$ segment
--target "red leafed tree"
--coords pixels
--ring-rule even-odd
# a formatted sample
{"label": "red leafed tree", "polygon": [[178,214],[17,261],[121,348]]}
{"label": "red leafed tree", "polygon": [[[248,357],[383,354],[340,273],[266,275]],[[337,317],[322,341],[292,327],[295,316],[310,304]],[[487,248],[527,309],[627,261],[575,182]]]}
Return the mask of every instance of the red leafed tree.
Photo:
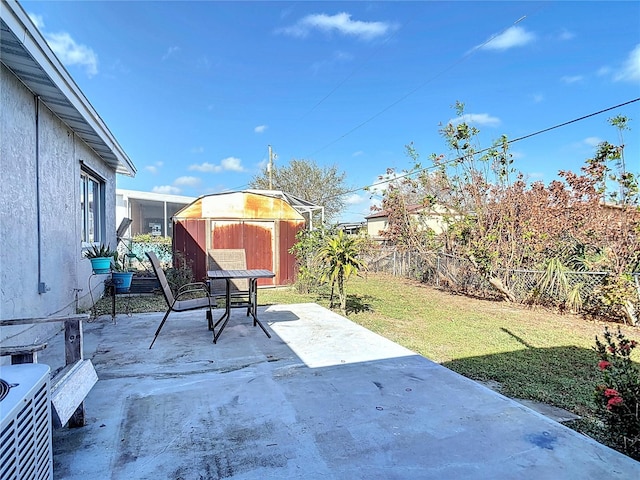
{"label": "red leafed tree", "polygon": [[[559,171],[559,179],[546,185],[541,182],[527,183],[523,175],[514,169],[507,139],[503,135],[490,149],[480,150],[476,144],[479,131],[463,121],[449,123],[440,130],[452,154],[432,155],[430,167],[423,167],[412,144],[406,148],[413,163],[412,169],[399,175],[389,171],[390,182],[381,205],[389,214],[389,227],[385,233],[388,239],[403,247],[415,249],[427,254],[438,249],[468,258],[476,268],[505,299],[513,300],[514,296],[505,285],[503,274],[510,269],[534,269],[569,268],[573,270],[597,270],[612,272],[608,280],[598,293],[604,303],[622,310],[624,316],[634,323],[638,322],[633,303],[638,301],[629,273],[640,270],[640,211],[638,207],[638,176],[626,170],[623,145],[615,146],[605,142],[599,145],[594,157],[587,160],[579,173]],[[437,235],[420,225],[419,216],[412,215],[410,206],[418,204],[427,212],[437,206],[440,213],[444,213],[448,227],[442,234]],[[623,116],[609,120],[621,132],[628,128],[628,120]],[[456,103],[456,111],[460,120],[464,119],[464,104]]]}

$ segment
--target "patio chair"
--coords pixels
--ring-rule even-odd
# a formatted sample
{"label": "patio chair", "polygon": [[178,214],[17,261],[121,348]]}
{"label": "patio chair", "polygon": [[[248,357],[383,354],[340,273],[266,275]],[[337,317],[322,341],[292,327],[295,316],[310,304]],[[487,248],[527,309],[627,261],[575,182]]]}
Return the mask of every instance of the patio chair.
{"label": "patio chair", "polygon": [[[160,324],[150,345],[149,349],[151,349],[157,338],[169,315],[172,311],[177,312],[181,312],[207,308],[206,317],[208,324],[211,325],[213,320],[211,297],[206,283],[202,282],[191,283],[183,286],[178,291],[175,298],[157,257],[154,252],[145,252],[151,263],[154,272],[159,282],[167,304],[168,308]],[[205,293],[204,297],[185,299],[181,301],[179,297],[194,293]]]}
{"label": "patio chair", "polygon": [[[208,270],[247,270],[246,254],[244,249],[210,249],[207,251],[208,263]],[[250,301],[249,297],[250,293],[249,280],[245,279],[232,279],[230,285],[230,292],[232,304],[234,308],[246,306]],[[211,296],[219,298],[225,297],[226,287],[226,281],[222,280],[209,280],[209,291]],[[247,317],[250,313],[248,308]]]}

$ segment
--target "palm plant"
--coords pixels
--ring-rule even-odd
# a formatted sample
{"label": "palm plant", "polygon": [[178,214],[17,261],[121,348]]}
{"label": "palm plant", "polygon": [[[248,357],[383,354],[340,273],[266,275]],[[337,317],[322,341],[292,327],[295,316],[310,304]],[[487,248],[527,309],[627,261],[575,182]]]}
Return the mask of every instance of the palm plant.
{"label": "palm plant", "polygon": [[334,306],[334,288],[337,283],[341,312],[346,315],[346,296],[344,286],[346,280],[353,274],[357,274],[358,271],[367,267],[362,260],[358,258],[361,249],[360,247],[361,241],[360,237],[345,235],[342,229],[334,235],[328,238],[326,242],[318,251],[318,259],[323,266],[321,277],[321,282],[331,281],[330,309]]}
{"label": "palm plant", "polygon": [[578,311],[582,308],[583,302],[581,293],[582,283],[572,285],[567,274],[569,273],[568,269],[559,257],[551,257],[546,263],[545,269],[536,286],[536,292],[538,296],[545,296],[551,299],[560,306],[563,306],[573,311]]}

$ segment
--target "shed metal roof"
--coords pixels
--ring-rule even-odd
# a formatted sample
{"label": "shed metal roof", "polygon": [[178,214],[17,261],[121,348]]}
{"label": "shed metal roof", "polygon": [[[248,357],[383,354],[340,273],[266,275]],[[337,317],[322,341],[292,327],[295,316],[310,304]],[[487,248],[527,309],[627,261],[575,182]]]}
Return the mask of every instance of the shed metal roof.
{"label": "shed metal roof", "polygon": [[80,89],[51,49],[44,38],[23,9],[15,0],[1,0],[0,19],[0,61],[34,94],[101,158],[118,173],[133,176],[137,173],[134,165]]}
{"label": "shed metal roof", "polygon": [[312,219],[311,215],[315,212],[321,212],[322,222],[324,221],[324,207],[313,203],[295,196],[289,193],[278,190],[264,190],[248,189],[250,190],[245,190],[246,192],[269,196],[282,199],[286,201],[295,209],[300,213],[303,214],[307,213]]}
{"label": "shed metal roof", "polygon": [[193,218],[244,219],[283,219],[304,221],[303,214],[285,199],[277,195],[267,195],[258,191],[243,190],[245,191],[238,191],[210,194],[199,197],[190,204],[181,209],[173,216],[174,220]]}

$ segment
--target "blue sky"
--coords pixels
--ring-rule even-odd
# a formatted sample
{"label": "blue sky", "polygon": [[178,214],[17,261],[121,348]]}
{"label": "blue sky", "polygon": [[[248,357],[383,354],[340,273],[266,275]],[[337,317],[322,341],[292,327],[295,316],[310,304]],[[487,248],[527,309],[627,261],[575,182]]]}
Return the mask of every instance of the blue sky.
{"label": "blue sky", "polygon": [[[513,139],[640,97],[640,2],[141,2],[94,2],[23,1],[23,5],[67,69],[139,170],[135,178],[118,177],[119,188],[194,196],[244,188],[268,160],[268,144],[277,155],[276,165],[284,165],[291,159],[312,159],[320,166],[335,166],[346,174],[346,184],[354,189],[342,221],[361,221],[375,198],[359,188],[375,183],[387,168],[403,169],[411,167],[403,147],[412,141],[424,160],[432,153],[448,155],[438,126],[456,117],[452,106],[458,99],[466,104],[468,119],[481,130],[479,147],[487,147],[503,133]],[[631,117],[631,131],[625,133],[627,166],[640,172],[640,102],[634,103],[511,145],[516,167],[533,180],[552,181],[560,170],[578,171],[601,140],[618,141],[618,133],[606,121],[617,114]]]}

